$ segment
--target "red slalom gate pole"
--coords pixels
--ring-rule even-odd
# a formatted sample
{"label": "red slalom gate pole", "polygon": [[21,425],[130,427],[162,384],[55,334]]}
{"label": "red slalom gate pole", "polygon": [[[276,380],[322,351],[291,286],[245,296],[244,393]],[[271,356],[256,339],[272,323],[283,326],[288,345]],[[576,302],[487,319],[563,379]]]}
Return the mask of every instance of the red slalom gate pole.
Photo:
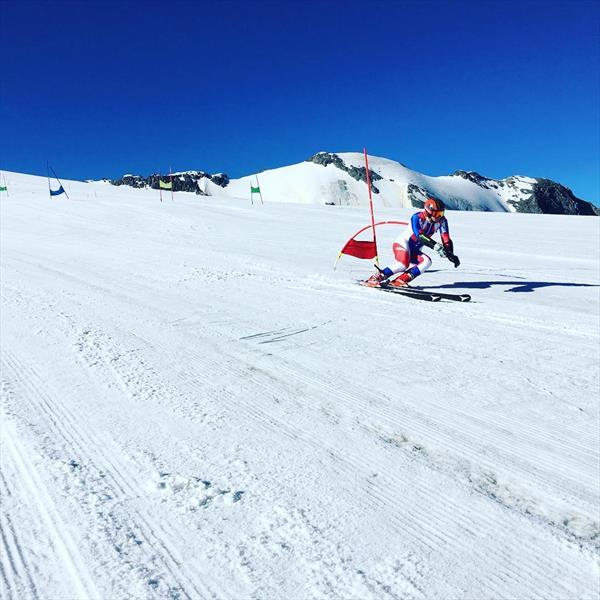
{"label": "red slalom gate pole", "polygon": [[376,236],[376,232],[374,214],[372,196],[370,176],[368,163],[368,159],[366,147],[364,147],[364,154],[366,170],[366,174],[368,190],[371,217],[371,221],[373,233],[373,238],[375,246],[376,253],[375,260],[376,265],[379,266],[378,254]]}

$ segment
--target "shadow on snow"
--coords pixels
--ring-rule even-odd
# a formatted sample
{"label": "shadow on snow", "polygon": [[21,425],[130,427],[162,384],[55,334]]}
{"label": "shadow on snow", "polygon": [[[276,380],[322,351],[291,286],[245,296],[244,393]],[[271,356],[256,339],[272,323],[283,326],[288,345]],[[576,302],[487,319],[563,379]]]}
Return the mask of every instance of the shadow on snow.
{"label": "shadow on snow", "polygon": [[581,283],[559,282],[544,282],[518,281],[505,281],[486,281],[458,282],[435,286],[424,286],[423,289],[431,290],[440,288],[449,289],[459,288],[464,289],[484,289],[499,285],[504,286],[510,285],[514,286],[504,292],[532,292],[538,288],[551,287],[600,287],[600,285]]}

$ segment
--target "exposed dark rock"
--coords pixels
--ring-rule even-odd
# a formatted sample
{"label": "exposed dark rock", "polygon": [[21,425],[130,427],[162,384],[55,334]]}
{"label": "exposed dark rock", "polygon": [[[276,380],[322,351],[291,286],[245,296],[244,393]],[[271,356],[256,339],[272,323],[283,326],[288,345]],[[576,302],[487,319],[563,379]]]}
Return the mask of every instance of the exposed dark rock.
{"label": "exposed dark rock", "polygon": [[481,187],[489,188],[491,183],[495,183],[495,181],[480,174],[474,171],[458,170],[451,174],[453,176],[457,176],[475,183]]}
{"label": "exposed dark rock", "polygon": [[[347,173],[351,177],[357,181],[367,182],[366,169],[365,167],[347,166],[337,154],[324,152],[319,152],[305,161],[325,166],[332,164],[341,170]],[[374,194],[380,193],[378,188],[374,184],[374,182],[383,179],[380,175],[370,169],[369,170],[369,174],[371,182],[371,188]]]}
{"label": "exposed dark rock", "polygon": [[414,184],[408,184],[407,189],[407,195],[413,207],[418,208],[423,208],[425,200],[428,198],[437,198],[443,201],[448,210],[473,210],[473,206],[466,200],[462,198],[454,196],[444,196],[440,197],[439,194],[435,194],[427,189]]}
{"label": "exposed dark rock", "polygon": [[117,180],[111,181],[112,185],[127,185],[136,188],[143,188],[148,187],[146,180],[142,177],[138,175],[124,175],[123,177]]}
{"label": "exposed dark rock", "polygon": [[[571,190],[562,185],[547,179],[535,179],[531,189],[521,187],[524,179],[517,177],[510,177],[503,180],[490,179],[475,172],[458,170],[451,174],[468,180],[486,189],[495,189],[507,187],[513,191],[513,199],[507,200],[507,203],[513,206],[517,212],[545,214],[592,215],[600,215],[600,210],[591,203],[575,197]],[[460,204],[456,207],[463,209]]]}
{"label": "exposed dark rock", "polygon": [[[190,171],[183,173],[172,174],[173,191],[177,192],[182,191],[189,192],[193,192],[200,195],[208,195],[199,187],[199,181],[205,177],[217,185],[224,188],[229,184],[229,177],[222,173],[213,175],[200,171]],[[168,174],[154,174],[144,178],[138,175],[126,175],[119,179],[110,182],[115,186],[126,185],[136,188],[144,188],[159,189],[159,179],[168,184],[171,179]]]}
{"label": "exposed dark rock", "polygon": [[407,194],[412,206],[416,208],[423,208],[425,201],[429,194],[428,191],[414,184],[408,184],[407,189]]}
{"label": "exposed dark rock", "polygon": [[592,216],[600,214],[599,209],[590,203],[575,197],[571,190],[562,185],[547,179],[536,179],[531,191],[527,190],[521,190],[529,195],[518,202],[512,201],[507,201],[514,206],[517,212],[551,214],[584,215]]}
{"label": "exposed dark rock", "polygon": [[218,185],[223,188],[227,187],[230,181],[229,177],[226,174],[222,173],[218,173],[220,174],[210,175],[206,174],[206,175],[211,181],[217,185]]}

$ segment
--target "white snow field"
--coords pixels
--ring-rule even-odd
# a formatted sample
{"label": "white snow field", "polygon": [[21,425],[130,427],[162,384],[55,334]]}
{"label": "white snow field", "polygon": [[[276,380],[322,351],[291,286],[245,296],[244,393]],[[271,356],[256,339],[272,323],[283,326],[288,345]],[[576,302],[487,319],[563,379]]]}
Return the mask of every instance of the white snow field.
{"label": "white snow field", "polygon": [[[346,239],[369,222],[367,209],[272,202],[251,206],[248,199],[218,199],[180,193],[159,203],[157,191],[64,181],[70,197],[48,198],[46,178],[7,173],[9,196],[1,192],[1,357],[2,361],[0,595],[4,599],[446,599],[597,599],[600,593],[599,372],[599,218],[504,213],[448,212],[460,269],[439,258],[418,283],[433,289],[472,293],[472,303],[424,302],[354,285],[353,280],[372,271],[370,263],[345,256],[334,273],[332,263]],[[395,226],[379,230],[382,265],[389,263]],[[375,198],[378,219],[408,219],[412,209],[380,209]]]}

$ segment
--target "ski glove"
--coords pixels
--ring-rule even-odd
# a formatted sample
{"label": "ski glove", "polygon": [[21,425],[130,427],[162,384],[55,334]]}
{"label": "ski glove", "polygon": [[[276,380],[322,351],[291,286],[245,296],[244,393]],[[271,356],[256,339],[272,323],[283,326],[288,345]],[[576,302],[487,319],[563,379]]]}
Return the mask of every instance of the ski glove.
{"label": "ski glove", "polygon": [[447,258],[448,256],[445,249],[443,245],[439,243],[435,243],[435,245],[433,248],[438,254],[441,258]]}
{"label": "ski glove", "polygon": [[449,256],[448,254],[448,259],[453,263],[455,268],[456,268],[460,265],[460,261],[458,257],[456,255],[452,254],[450,254]]}

